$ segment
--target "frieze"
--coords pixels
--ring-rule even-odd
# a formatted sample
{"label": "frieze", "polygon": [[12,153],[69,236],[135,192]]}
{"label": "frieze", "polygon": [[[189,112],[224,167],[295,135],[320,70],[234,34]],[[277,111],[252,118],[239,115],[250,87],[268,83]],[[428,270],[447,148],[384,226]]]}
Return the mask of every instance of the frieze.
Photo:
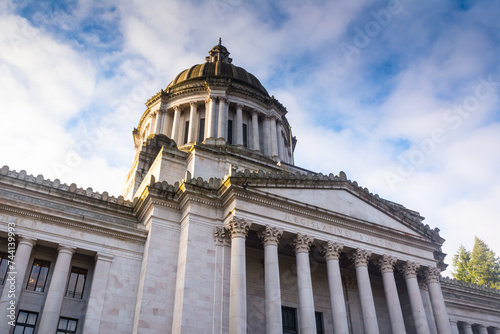
{"label": "frieze", "polygon": [[96,213],[95,211],[85,210],[78,208],[79,207],[65,205],[55,202],[16,193],[0,189],[0,197],[8,198],[9,199],[19,201],[30,204],[43,207],[54,210],[62,211],[66,213],[70,213],[78,216],[83,219],[90,218],[107,222],[121,225],[125,225],[131,227],[137,226],[133,223],[128,222],[124,220],[115,218],[111,216]]}
{"label": "frieze", "polygon": [[307,218],[301,217],[296,216],[285,213],[284,216],[284,220],[295,224],[314,229],[334,235],[364,242],[396,250],[402,250],[401,246],[397,243],[379,238],[364,234],[351,230],[341,227],[335,226],[312,220]]}

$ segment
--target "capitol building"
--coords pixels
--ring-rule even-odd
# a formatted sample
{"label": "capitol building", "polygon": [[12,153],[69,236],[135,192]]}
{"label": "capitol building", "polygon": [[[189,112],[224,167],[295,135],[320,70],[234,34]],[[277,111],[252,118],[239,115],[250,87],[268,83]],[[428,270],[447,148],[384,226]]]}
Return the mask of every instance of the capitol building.
{"label": "capitol building", "polygon": [[500,334],[500,291],[441,277],[439,272],[447,268],[441,247],[445,241],[438,228],[427,225],[420,213],[374,194],[342,172],[326,175],[306,170],[294,164],[295,139],[287,118],[287,109],[248,71],[234,64],[227,49],[219,40],[204,61],[181,72],[165,87],[145,102],[146,108],[133,131],[135,154],[119,197],[100,192],[2,167],[0,173],[0,334],[47,334],[62,333],[109,334],[204,333],[254,334],[330,333],[341,334]]}

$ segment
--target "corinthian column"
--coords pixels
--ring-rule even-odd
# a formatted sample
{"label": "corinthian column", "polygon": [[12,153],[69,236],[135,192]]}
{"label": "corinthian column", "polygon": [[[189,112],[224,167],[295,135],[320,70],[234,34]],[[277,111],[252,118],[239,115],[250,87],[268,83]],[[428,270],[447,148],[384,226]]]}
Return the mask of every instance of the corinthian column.
{"label": "corinthian column", "polygon": [[178,104],[177,106],[174,106],[174,113],[172,129],[172,137],[171,139],[175,141],[177,144],[179,129],[179,122],[180,118],[181,108]]}
{"label": "corinthian column", "polygon": [[294,241],[294,246],[296,254],[299,301],[299,306],[300,324],[299,322],[300,333],[316,333],[316,328],[313,293],[311,276],[309,258],[309,252],[310,246],[315,238],[299,233]]}
{"label": "corinthian column", "polygon": [[36,239],[20,237],[18,243],[13,263],[10,263],[6,278],[4,282],[4,286],[0,300],[0,333],[9,333],[12,327],[8,322],[11,321],[15,322],[19,299],[23,286],[23,282],[28,266],[32,250],[36,243]]}
{"label": "corinthian column", "polygon": [[275,117],[271,117],[270,122],[270,141],[271,153],[270,155],[274,157],[277,156],[278,156],[278,147],[277,136],[276,119]]}
{"label": "corinthian column", "polygon": [[349,333],[348,329],[347,316],[345,305],[345,299],[343,291],[340,269],[339,260],[340,253],[344,246],[335,242],[328,241],[324,248],[325,256],[327,267],[328,280],[329,286],[331,307],[334,333],[339,334],[347,334]]}
{"label": "corinthian column", "polygon": [[193,101],[191,102],[190,103],[190,115],[189,120],[188,137],[187,142],[190,143],[196,142],[195,135],[196,137],[196,130],[195,132],[196,126],[195,128],[196,118],[197,106],[197,102]]}
{"label": "corinthian column", "polygon": [[222,138],[227,139],[227,126],[228,110],[227,99],[224,97],[220,97],[219,100],[219,107],[218,128],[218,138]]}
{"label": "corinthian column", "polygon": [[264,261],[265,269],[265,303],[266,325],[266,334],[277,334],[282,333],[281,297],[279,270],[278,255],[278,242],[284,230],[267,225],[261,232],[261,239],[263,240],[265,257]]}
{"label": "corinthian column", "polygon": [[417,271],[420,266],[414,262],[407,261],[403,268],[411,307],[413,317],[416,329],[417,334],[429,334],[430,332],[428,325],[423,303],[418,284],[417,277]]}
{"label": "corinthian column", "polygon": [[74,248],[60,245],[58,249],[58,254],[54,270],[46,298],[38,331],[40,333],[56,333],[64,295],[71,266],[71,260],[76,248]]}
{"label": "corinthian column", "polygon": [[365,334],[378,334],[379,332],[373,296],[371,288],[368,270],[368,261],[371,256],[371,252],[357,248],[357,250],[352,253],[356,270],[356,275],[360,297]]}
{"label": "corinthian column", "polygon": [[406,333],[403,317],[394,275],[394,266],[397,260],[396,258],[387,255],[383,255],[383,257],[379,259],[378,265],[380,269],[382,276],[385,294],[388,306],[389,313],[389,317],[391,322],[392,333],[395,334]]}
{"label": "corinthian column", "polygon": [[260,150],[259,139],[259,133],[258,116],[258,112],[255,110],[253,110],[252,113],[252,118],[253,142],[252,149],[255,150]]}
{"label": "corinthian column", "polygon": [[440,272],[438,268],[434,267],[429,267],[426,272],[426,281],[433,311],[437,328],[439,334],[452,334],[448,315],[444,300],[439,282],[439,278]]}
{"label": "corinthian column", "polygon": [[240,334],[247,334],[247,316],[246,293],[246,268],[245,245],[245,241],[248,231],[251,227],[251,223],[237,217],[233,217],[225,227],[231,233],[231,261],[230,284],[230,301],[229,324],[229,333]]}
{"label": "corinthian column", "polygon": [[216,97],[212,96],[209,96],[206,100],[206,125],[205,137],[204,139],[208,138],[212,138],[215,136],[214,129],[214,119],[215,105],[215,101]]}
{"label": "corinthian column", "polygon": [[239,104],[237,104],[236,109],[236,126],[235,130],[236,140],[236,145],[243,145],[243,126],[242,113],[243,105]]}

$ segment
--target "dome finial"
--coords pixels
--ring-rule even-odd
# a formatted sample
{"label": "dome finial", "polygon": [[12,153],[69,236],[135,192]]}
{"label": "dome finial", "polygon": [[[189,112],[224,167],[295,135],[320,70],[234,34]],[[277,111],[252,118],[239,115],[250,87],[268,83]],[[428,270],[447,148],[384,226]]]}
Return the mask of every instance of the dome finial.
{"label": "dome finial", "polygon": [[218,40],[218,45],[221,46],[222,45],[221,38],[220,36]]}

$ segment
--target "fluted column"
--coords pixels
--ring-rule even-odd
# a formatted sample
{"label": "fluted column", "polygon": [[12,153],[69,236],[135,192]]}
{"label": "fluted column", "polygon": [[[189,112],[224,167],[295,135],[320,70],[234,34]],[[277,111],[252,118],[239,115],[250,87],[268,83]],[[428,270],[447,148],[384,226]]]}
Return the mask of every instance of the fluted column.
{"label": "fluted column", "polygon": [[175,141],[177,144],[179,129],[179,122],[180,118],[181,108],[179,105],[175,105],[177,106],[174,106],[174,113],[172,129],[172,137],[171,139]]}
{"label": "fluted column", "polygon": [[215,252],[216,252],[215,256],[214,299],[213,303],[214,307],[213,318],[213,333],[228,333],[229,327],[229,314],[230,264],[231,258],[230,249],[231,241],[229,233],[222,227],[218,226],[214,230]]}
{"label": "fluted column", "polygon": [[284,230],[267,225],[261,232],[261,238],[264,244],[265,286],[265,303],[266,325],[266,334],[277,334],[282,333],[281,295],[278,256],[278,246],[279,240]]}
{"label": "fluted column", "polygon": [[345,305],[345,299],[343,291],[339,260],[340,253],[344,246],[335,242],[328,241],[324,248],[327,270],[328,280],[330,295],[331,308],[333,324],[333,329],[335,334],[348,334],[349,332],[347,320],[347,315]]}
{"label": "fluted column", "polygon": [[236,109],[236,129],[235,133],[236,137],[236,145],[243,145],[243,126],[242,113],[243,105],[239,104],[237,104]]}
{"label": "fluted column", "polygon": [[255,110],[253,110],[252,113],[252,120],[253,144],[252,149],[255,150],[260,150],[259,139],[259,129],[258,116],[258,112]]}
{"label": "fluted column", "polygon": [[71,260],[76,248],[60,245],[58,248],[58,254],[47,295],[44,306],[38,332],[41,333],[56,333],[64,295],[71,266]]}
{"label": "fluted column", "polygon": [[444,300],[439,281],[439,277],[440,273],[439,269],[435,267],[429,267],[426,272],[426,281],[428,289],[436,325],[438,330],[438,334],[451,334],[451,329],[448,315]]}
{"label": "fluted column", "polygon": [[266,116],[264,117],[263,128],[263,145],[264,143],[263,151],[265,155],[270,156],[271,154],[271,147],[272,145],[270,137],[271,137],[271,133],[270,124],[271,124],[270,120],[270,116]]}
{"label": "fluted column", "polygon": [[19,237],[13,265],[12,263],[11,263],[7,272],[7,276],[4,282],[4,286],[0,300],[0,333],[9,333],[12,327],[8,322],[13,321],[14,324],[16,320],[16,312],[18,309],[18,303],[21,292],[23,289],[23,281],[27,271],[32,250],[36,243],[36,239],[23,237]]}
{"label": "fluted column", "polygon": [[464,323],[460,323],[462,324],[463,333],[466,334],[473,334],[473,333],[472,329],[471,324],[463,322]]}
{"label": "fluted column", "polygon": [[315,238],[299,233],[294,241],[294,246],[296,255],[299,305],[299,313],[300,317],[299,322],[300,333],[316,333],[316,328],[313,293],[311,274],[310,270],[309,255],[310,246]]}
{"label": "fluted column", "polygon": [[270,142],[271,149],[271,153],[270,155],[274,157],[277,156],[278,156],[278,148],[276,123],[276,119],[275,117],[271,117],[270,120],[270,130],[271,144]]}
{"label": "fluted column", "polygon": [[219,104],[218,129],[218,133],[217,137],[227,139],[227,124],[228,110],[227,99],[224,97],[219,97]]}
{"label": "fluted column", "polygon": [[451,325],[452,334],[461,334],[459,333],[458,324],[456,320],[455,320],[450,320],[450,327]]}
{"label": "fluted column", "polygon": [[114,256],[106,254],[98,253],[95,257],[95,265],[94,270],[87,308],[85,315],[83,334],[98,334],[99,332],[102,315],[102,311],[104,306],[104,297],[107,289],[109,273]]}
{"label": "fluted column", "polygon": [[233,217],[226,226],[231,235],[231,262],[230,285],[230,301],[229,324],[229,333],[240,334],[247,334],[247,316],[246,293],[246,268],[245,245],[245,241],[248,231],[251,227],[251,223],[237,217]]}
{"label": "fluted column", "polygon": [[277,142],[278,152],[278,156],[280,159],[281,160],[286,160],[284,159],[283,146],[283,139],[281,133],[281,122],[278,118],[278,120],[276,120],[276,130]]}
{"label": "fluted column", "polygon": [[197,103],[198,102],[193,101],[191,102],[190,103],[190,115],[189,120],[188,137],[187,141],[188,143],[192,143],[196,141],[195,139],[196,131],[196,126],[195,128],[196,123]]}
{"label": "fluted column", "polygon": [[407,261],[403,268],[412,312],[413,317],[417,334],[429,334],[430,332],[427,322],[423,303],[418,284],[417,277],[417,271],[420,266],[414,262]]}
{"label": "fluted column", "polygon": [[363,320],[364,328],[366,334],[378,334],[379,332],[373,296],[368,271],[368,262],[371,256],[371,252],[357,248],[357,250],[352,253],[352,258],[353,256],[356,271],[356,275],[360,297]]}
{"label": "fluted column", "polygon": [[205,137],[204,139],[208,138],[212,138],[215,137],[214,127],[214,117],[216,97],[214,96],[209,96],[206,100],[206,125]]}
{"label": "fluted column", "polygon": [[403,316],[394,275],[394,266],[396,263],[397,259],[391,256],[383,255],[379,260],[378,265],[382,275],[384,290],[388,306],[389,316],[391,323],[392,333],[395,334],[406,333]]}

